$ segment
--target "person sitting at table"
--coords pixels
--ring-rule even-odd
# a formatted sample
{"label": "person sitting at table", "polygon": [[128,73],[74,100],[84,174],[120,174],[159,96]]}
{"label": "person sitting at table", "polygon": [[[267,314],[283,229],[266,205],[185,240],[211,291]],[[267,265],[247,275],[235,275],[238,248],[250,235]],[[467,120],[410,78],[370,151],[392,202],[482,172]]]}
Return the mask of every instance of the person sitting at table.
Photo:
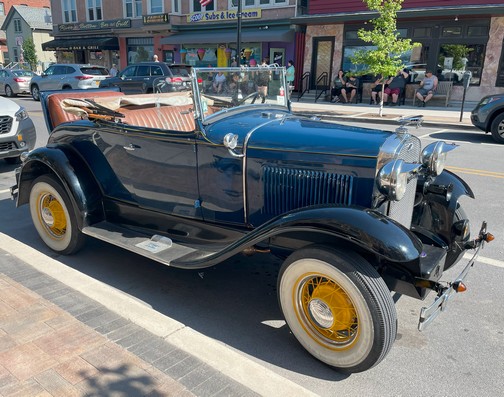
{"label": "person sitting at table", "polygon": [[[352,103],[354,98],[357,93],[359,85],[359,80],[354,75],[350,75],[348,80],[345,85],[345,87],[341,89],[341,95],[344,101],[344,103]],[[350,93],[350,99],[348,99],[348,93]]]}
{"label": "person sitting at table", "polygon": [[332,103],[336,103],[340,101],[339,97],[341,93],[342,88],[344,88],[346,83],[346,79],[344,76],[344,71],[340,69],[338,73],[333,82],[333,85],[331,89],[331,101]]}
{"label": "person sitting at table", "polygon": [[419,105],[425,107],[427,102],[432,98],[434,94],[438,84],[438,80],[436,76],[434,76],[432,70],[426,71],[424,79],[420,83],[420,87],[417,91],[416,95],[420,102]]}
{"label": "person sitting at table", "polygon": [[[383,87],[384,79],[382,75],[378,75],[375,80],[372,87],[371,96],[372,100],[372,104],[376,105],[380,103],[381,99],[381,95],[383,90]],[[385,85],[385,88],[387,88],[387,85]]]}
{"label": "person sitting at table", "polygon": [[217,75],[214,77],[213,88],[215,92],[216,93],[220,93],[222,92],[224,87],[224,83],[226,82],[226,77],[223,73],[222,71],[219,71]]}
{"label": "person sitting at table", "polygon": [[392,106],[396,106],[400,95],[402,91],[404,91],[409,75],[408,69],[402,69],[404,70],[399,69],[396,76],[389,78],[386,82],[388,85],[384,92],[384,96],[383,101],[386,105],[388,100],[389,95],[392,95]]}

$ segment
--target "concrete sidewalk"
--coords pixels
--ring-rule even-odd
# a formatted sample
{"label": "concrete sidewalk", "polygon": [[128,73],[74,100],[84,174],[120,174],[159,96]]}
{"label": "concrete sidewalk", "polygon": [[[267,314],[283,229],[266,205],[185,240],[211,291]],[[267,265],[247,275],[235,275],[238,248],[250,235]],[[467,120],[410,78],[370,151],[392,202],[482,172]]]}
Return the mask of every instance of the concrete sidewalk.
{"label": "concrete sidewalk", "polygon": [[257,396],[258,394],[154,334],[111,311],[106,307],[12,256],[0,249],[0,396],[107,396]]}
{"label": "concrete sidewalk", "polygon": [[443,128],[454,128],[468,130],[479,130],[473,126],[470,120],[470,115],[471,111],[477,104],[473,102],[465,102],[462,120],[460,122],[461,110],[461,103],[453,103],[448,107],[431,106],[423,107],[414,107],[407,104],[402,106],[384,106],[382,117],[379,116],[379,106],[366,104],[353,104],[331,103],[321,100],[315,103],[311,101],[301,99],[299,103],[295,95],[292,104],[292,109],[294,113],[314,116],[318,116],[326,120],[343,120],[347,121],[351,120],[362,121],[377,123],[389,123],[402,117],[422,115],[424,120],[422,125]]}

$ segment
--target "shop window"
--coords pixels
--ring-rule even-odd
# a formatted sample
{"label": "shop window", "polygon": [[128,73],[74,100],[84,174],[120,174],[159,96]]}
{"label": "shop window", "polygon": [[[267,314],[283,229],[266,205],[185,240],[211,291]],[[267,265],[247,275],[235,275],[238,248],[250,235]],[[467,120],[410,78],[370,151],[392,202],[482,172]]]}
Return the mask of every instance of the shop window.
{"label": "shop window", "polygon": [[488,34],[488,27],[486,26],[469,26],[467,35],[470,37],[486,37]]}
{"label": "shop window", "polygon": [[140,18],[142,15],[142,0],[125,0],[124,5],[124,16],[127,18]]}
{"label": "shop window", "polygon": [[128,64],[149,61],[151,62],[154,51],[153,38],[128,38],[127,41],[127,60]]}
{"label": "shop window", "polygon": [[14,62],[18,62],[19,60],[18,49],[14,47],[13,50],[13,60]]}
{"label": "shop window", "polygon": [[174,63],[174,51],[172,50],[164,50],[163,53],[163,61],[169,63]]}
{"label": "shop window", "polygon": [[76,0],[62,0],[63,22],[66,23],[76,22],[77,20]]}
{"label": "shop window", "polygon": [[441,80],[452,80],[456,84],[462,84],[463,75],[466,70],[472,72],[471,85],[479,85],[480,83],[483,66],[486,47],[484,44],[441,44],[438,59],[438,78]]}
{"label": "shop window", "polygon": [[462,27],[458,26],[453,26],[449,27],[443,27],[442,32],[442,37],[457,37],[462,35]]}
{"label": "shop window", "polygon": [[415,28],[413,31],[413,37],[415,38],[426,37],[430,37],[431,35],[431,28],[429,27],[424,27],[420,28]]}
{"label": "shop window", "polygon": [[102,0],[87,0],[88,17],[88,21],[94,21],[101,20],[103,19],[102,14]]}
{"label": "shop window", "polygon": [[346,31],[345,34],[345,39],[350,40],[357,40],[359,39],[357,31]]}

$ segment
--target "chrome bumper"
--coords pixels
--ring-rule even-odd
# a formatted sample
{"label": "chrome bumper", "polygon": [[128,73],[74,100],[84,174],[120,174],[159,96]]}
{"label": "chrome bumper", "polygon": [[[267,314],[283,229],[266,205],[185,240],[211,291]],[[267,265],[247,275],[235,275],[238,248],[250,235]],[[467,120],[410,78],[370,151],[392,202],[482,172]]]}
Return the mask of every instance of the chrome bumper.
{"label": "chrome bumper", "polygon": [[473,256],[463,270],[455,280],[449,283],[439,292],[437,297],[429,307],[423,307],[421,310],[418,326],[418,330],[422,331],[437,317],[440,312],[445,311],[449,301],[457,292],[456,288],[466,277],[469,271],[473,266],[479,255],[480,250],[487,239],[486,222],[483,222],[478,238],[468,244],[469,248],[473,248],[476,250]]}

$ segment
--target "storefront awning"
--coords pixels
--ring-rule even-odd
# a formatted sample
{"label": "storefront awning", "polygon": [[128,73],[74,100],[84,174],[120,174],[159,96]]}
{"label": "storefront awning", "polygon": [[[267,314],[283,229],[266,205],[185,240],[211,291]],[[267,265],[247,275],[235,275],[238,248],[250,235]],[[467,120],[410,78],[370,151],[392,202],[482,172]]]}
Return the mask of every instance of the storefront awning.
{"label": "storefront awning", "polygon": [[42,49],[45,51],[55,51],[92,50],[119,50],[119,45],[117,37],[97,37],[93,38],[88,37],[88,38],[57,39],[42,44]]}
{"label": "storefront awning", "polygon": [[[236,42],[237,38],[236,30],[231,30],[227,31],[212,31],[179,33],[160,39],[160,44],[178,44],[182,45],[187,44],[226,43],[231,43]],[[272,42],[290,42],[294,41],[294,31],[289,29],[246,29],[242,30],[241,41],[244,42],[261,42],[265,41]]]}

